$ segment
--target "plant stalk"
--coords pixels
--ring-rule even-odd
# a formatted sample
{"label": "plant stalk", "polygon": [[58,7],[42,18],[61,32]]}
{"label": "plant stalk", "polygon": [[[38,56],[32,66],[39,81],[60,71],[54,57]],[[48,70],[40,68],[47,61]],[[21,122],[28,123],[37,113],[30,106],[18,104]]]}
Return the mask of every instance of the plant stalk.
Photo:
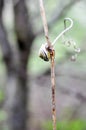
{"label": "plant stalk", "polygon": [[55,52],[56,51],[52,50],[51,61],[51,77],[52,91],[52,116],[53,126],[53,130],[56,130],[56,102],[55,97],[56,89],[55,91],[56,86],[55,81],[55,61],[54,63],[55,56]]}

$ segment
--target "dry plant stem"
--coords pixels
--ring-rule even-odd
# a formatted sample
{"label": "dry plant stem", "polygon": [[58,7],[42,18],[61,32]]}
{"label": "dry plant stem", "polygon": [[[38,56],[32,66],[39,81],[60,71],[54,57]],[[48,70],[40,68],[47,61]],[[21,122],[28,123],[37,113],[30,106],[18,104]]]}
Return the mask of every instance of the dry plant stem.
{"label": "dry plant stem", "polygon": [[56,130],[56,110],[55,97],[55,72],[54,68],[55,70],[54,65],[54,61],[55,51],[53,49],[49,38],[48,27],[46,18],[45,11],[43,3],[43,0],[39,0],[40,4],[40,7],[41,15],[43,23],[45,35],[47,43],[47,49],[49,52],[51,56],[51,77],[52,91],[52,114],[53,126],[53,130]]}
{"label": "dry plant stem", "polygon": [[40,4],[40,7],[41,15],[43,23],[45,35],[48,46],[49,48],[51,45],[49,38],[48,27],[46,17],[45,11],[43,3],[43,0],[39,0]]}
{"label": "dry plant stem", "polygon": [[52,114],[53,126],[53,130],[56,130],[56,107],[55,94],[55,86],[56,88],[55,81],[55,65],[54,61],[55,57],[55,52],[56,51],[52,50],[51,61],[51,77],[52,91]]}

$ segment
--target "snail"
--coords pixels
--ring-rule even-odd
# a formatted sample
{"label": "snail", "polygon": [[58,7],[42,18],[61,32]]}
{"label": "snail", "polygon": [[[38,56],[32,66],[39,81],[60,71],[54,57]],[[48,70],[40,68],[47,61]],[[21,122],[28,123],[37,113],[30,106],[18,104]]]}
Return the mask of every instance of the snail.
{"label": "snail", "polygon": [[47,43],[43,44],[42,44],[41,48],[39,50],[39,57],[45,61],[49,61],[50,57],[50,52],[48,51],[46,45],[47,47]]}

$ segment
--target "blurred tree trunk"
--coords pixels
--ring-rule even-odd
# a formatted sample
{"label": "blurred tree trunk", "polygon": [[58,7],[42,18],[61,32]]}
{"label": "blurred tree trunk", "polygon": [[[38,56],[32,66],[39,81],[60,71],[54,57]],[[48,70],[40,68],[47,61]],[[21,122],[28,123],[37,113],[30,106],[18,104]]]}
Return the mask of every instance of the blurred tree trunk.
{"label": "blurred tree trunk", "polygon": [[14,7],[15,23],[15,28],[17,40],[19,53],[19,59],[18,80],[18,88],[19,88],[17,92],[15,104],[14,103],[12,111],[13,113],[12,122],[12,126],[13,126],[12,130],[26,130],[26,126],[27,116],[28,115],[27,110],[27,100],[30,100],[28,99],[27,98],[27,92],[28,92],[29,95],[29,91],[27,91],[27,68],[27,64],[30,54],[31,50],[31,46],[34,39],[34,36],[32,28],[30,21],[29,13],[28,15],[27,13],[27,9],[25,5],[25,1],[23,0],[19,0],[15,5],[14,3]]}
{"label": "blurred tree trunk", "polygon": [[8,119],[9,129],[12,130],[26,130],[27,116],[28,116],[27,107],[27,100],[30,100],[28,99],[27,98],[27,94],[28,90],[27,85],[27,63],[30,55],[32,43],[35,37],[34,36],[31,24],[29,15],[27,13],[27,9],[25,5],[25,1],[23,0],[18,0],[18,2],[12,1],[14,2],[14,6],[15,24],[15,28],[17,40],[17,51],[14,51],[7,39],[6,33],[3,26],[2,18],[2,14],[3,4],[4,6],[3,0],[0,0],[0,38],[0,43],[2,48],[3,58],[6,65],[7,71],[7,76],[6,93],[7,97],[6,98],[5,108],[7,109],[8,115]]}

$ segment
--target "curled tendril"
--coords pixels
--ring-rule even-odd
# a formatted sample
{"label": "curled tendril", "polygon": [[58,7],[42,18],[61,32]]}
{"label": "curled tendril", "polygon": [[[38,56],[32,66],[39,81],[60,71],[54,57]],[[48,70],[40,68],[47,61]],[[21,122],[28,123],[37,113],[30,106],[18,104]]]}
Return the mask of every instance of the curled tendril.
{"label": "curled tendril", "polygon": [[[73,27],[73,20],[70,18],[65,18],[64,20],[64,24],[65,28],[55,39],[52,44],[53,46],[55,44],[58,39],[68,31]],[[70,26],[66,28],[66,22],[67,20],[70,21]]]}
{"label": "curled tendril", "polygon": [[[80,48],[77,47],[76,42],[72,40],[65,37],[65,33],[70,30],[73,26],[73,20],[70,18],[65,18],[64,21],[64,29],[55,39],[52,43],[52,48],[61,36],[63,40],[63,43],[69,47],[71,47],[72,46],[74,50],[74,54],[75,53],[71,58],[72,61],[75,61],[77,57],[77,54],[80,53]],[[47,44],[45,43],[44,45],[43,43],[39,51],[39,57],[40,57],[45,61],[49,61],[50,57],[50,55],[46,47]],[[66,25],[66,21],[69,21],[70,23],[70,24],[67,28]]]}

